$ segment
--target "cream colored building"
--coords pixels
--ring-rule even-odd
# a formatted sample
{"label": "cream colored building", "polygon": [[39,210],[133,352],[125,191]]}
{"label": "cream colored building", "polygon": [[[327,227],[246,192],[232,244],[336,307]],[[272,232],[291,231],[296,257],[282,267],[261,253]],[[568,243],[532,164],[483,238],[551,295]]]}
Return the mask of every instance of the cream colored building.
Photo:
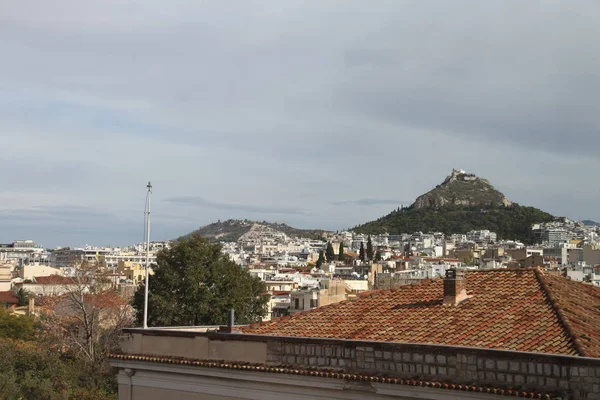
{"label": "cream colored building", "polygon": [[24,265],[18,270],[19,277],[25,280],[31,280],[35,277],[42,277],[54,275],[62,275],[62,270],[58,268],[51,267],[43,265]]}
{"label": "cream colored building", "polygon": [[[116,272],[137,284],[144,282],[146,277],[146,269],[143,265],[136,261],[119,261]],[[150,275],[154,275],[152,270],[150,267]]]}
{"label": "cream colored building", "polygon": [[12,266],[9,264],[2,264],[4,265],[0,265],[0,292],[7,291],[11,290],[12,284]]}

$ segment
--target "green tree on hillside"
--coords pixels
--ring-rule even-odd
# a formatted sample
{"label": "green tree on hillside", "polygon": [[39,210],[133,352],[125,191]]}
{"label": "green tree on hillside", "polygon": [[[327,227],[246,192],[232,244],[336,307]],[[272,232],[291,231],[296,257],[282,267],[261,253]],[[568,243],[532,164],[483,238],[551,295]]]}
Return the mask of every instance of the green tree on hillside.
{"label": "green tree on hillside", "polygon": [[366,253],[367,259],[372,260],[373,260],[374,256],[374,251],[371,236],[368,237]]}
{"label": "green tree on hillside", "polygon": [[325,255],[328,262],[334,261],[335,257],[335,252],[334,250],[331,242],[328,242],[326,249]]}
{"label": "green tree on hillside", "polygon": [[366,258],[365,247],[364,249],[364,244],[362,241],[361,244],[359,253],[359,257],[362,262],[364,262]]}
{"label": "green tree on hillside", "polygon": [[319,256],[316,265],[317,269],[320,269],[324,262],[325,262],[325,258],[323,250],[320,250],[319,252]]}
{"label": "green tree on hillside", "polygon": [[[235,309],[236,323],[247,324],[260,321],[265,313],[265,307],[269,297],[265,295],[265,287],[258,277],[254,277],[221,253],[221,247],[196,233],[180,240],[171,248],[157,253],[157,264],[153,267],[154,275],[150,277],[148,315],[148,326],[168,326],[221,325],[226,323],[228,309]],[[142,324],[144,308],[144,287],[142,284],[134,295],[134,304],[138,323]]]}
{"label": "green tree on hillside", "polygon": [[338,254],[338,257],[339,261],[344,261],[344,257],[345,251],[343,242],[340,242]]}

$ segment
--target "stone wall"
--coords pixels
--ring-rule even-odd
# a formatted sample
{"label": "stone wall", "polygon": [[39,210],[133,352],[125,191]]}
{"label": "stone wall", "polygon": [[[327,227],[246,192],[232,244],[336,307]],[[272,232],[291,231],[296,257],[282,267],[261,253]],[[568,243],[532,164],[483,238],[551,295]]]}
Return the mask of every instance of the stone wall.
{"label": "stone wall", "polygon": [[600,399],[600,359],[536,354],[518,352],[438,346],[368,342],[348,342],[337,344],[333,341],[320,342],[272,340],[267,343],[267,356],[268,364],[312,368],[337,369],[351,373],[374,374],[392,377],[487,387],[507,388],[521,391],[546,393],[556,397],[579,399]]}

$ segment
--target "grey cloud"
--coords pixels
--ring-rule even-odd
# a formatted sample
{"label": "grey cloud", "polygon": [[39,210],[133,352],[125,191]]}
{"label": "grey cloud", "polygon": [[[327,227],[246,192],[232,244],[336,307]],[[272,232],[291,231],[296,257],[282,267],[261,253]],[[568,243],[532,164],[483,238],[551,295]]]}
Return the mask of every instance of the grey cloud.
{"label": "grey cloud", "polygon": [[348,200],[331,202],[331,204],[335,206],[348,205],[370,206],[377,205],[394,205],[398,206],[402,204],[408,204],[408,202],[401,202],[396,200],[376,199],[361,199],[357,200]]}
{"label": "grey cloud", "polygon": [[215,202],[196,196],[180,196],[176,197],[165,198],[166,202],[185,205],[189,205],[212,208],[221,210],[240,211],[251,213],[272,214],[279,214],[302,215],[307,213],[303,210],[295,208],[281,207],[270,207],[242,204],[235,204]]}
{"label": "grey cloud", "polygon": [[[441,181],[453,167],[463,168],[492,180],[515,202],[539,206],[559,215],[576,215],[597,220],[599,192],[591,186],[600,165],[596,150],[600,146],[599,55],[600,14],[596,1],[549,2],[544,4],[511,0],[501,2],[380,0],[375,7],[361,0],[316,2],[271,0],[240,2],[234,8],[219,2],[156,1],[76,5],[70,0],[55,0],[51,5],[9,1],[1,7],[0,138],[6,146],[0,165],[6,175],[1,207],[12,211],[36,204],[78,205],[89,210],[15,212],[0,227],[2,237],[40,235],[49,242],[91,242],[138,241],[146,181],[155,183],[153,206],[156,236],[177,237],[198,225],[250,213],[259,220],[277,215],[295,226],[337,229],[380,217],[400,204],[381,201],[414,198]],[[66,236],[69,231],[80,231],[82,221],[91,221],[85,234]],[[567,199],[555,195],[559,184],[561,192],[578,194]],[[47,221],[36,227],[31,219]]]}

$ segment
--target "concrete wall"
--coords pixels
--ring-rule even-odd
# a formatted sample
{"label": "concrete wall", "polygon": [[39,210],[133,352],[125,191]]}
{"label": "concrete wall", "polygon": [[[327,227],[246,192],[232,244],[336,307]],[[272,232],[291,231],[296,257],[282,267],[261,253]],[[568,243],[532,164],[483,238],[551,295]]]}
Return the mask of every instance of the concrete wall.
{"label": "concrete wall", "polygon": [[241,362],[266,363],[266,343],[243,341],[244,342],[212,340],[205,336],[191,332],[194,334],[186,336],[150,335],[138,333],[127,335],[122,344],[122,351],[126,354],[139,354],[170,357],[179,357],[204,360],[228,360]]}
{"label": "concrete wall", "polygon": [[52,267],[41,265],[24,265],[19,271],[19,277],[23,279],[27,279],[31,280],[35,277],[44,277],[54,275],[62,275],[62,271],[60,269]]}
{"label": "concrete wall", "polygon": [[600,263],[600,247],[596,246],[589,245],[585,245],[583,248],[583,261],[585,261],[587,265],[594,266],[599,265]]}
{"label": "concrete wall", "polygon": [[[155,400],[169,400],[167,399],[178,400],[238,400],[241,398],[237,397],[222,396],[211,394],[205,394],[175,390],[152,387],[146,387],[134,386],[132,389],[132,399]],[[119,400],[129,400],[126,395],[120,395],[127,393],[130,387],[126,385],[121,385],[119,388]]]}

